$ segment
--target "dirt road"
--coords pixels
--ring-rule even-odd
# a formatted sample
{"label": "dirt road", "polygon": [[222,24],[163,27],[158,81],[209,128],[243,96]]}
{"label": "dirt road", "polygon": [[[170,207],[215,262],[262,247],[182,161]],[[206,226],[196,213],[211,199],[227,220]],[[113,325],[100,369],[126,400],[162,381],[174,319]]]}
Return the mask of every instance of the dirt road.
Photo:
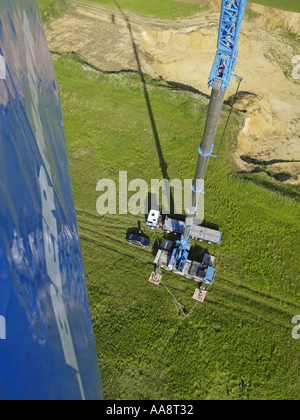
{"label": "dirt road", "polygon": [[[211,3],[211,9],[191,18],[174,21],[142,17],[125,12],[109,10],[105,8],[76,1],[70,1],[71,6],[65,15],[44,25],[50,50],[60,52],[77,52],[92,64],[103,70],[110,71],[118,71],[126,69],[140,70],[155,78],[159,76],[168,81],[174,81],[191,86],[208,95],[207,82],[215,54],[219,19],[220,0],[183,0],[203,4]],[[237,151],[234,158],[239,170],[252,171],[256,166],[266,164],[273,173],[286,173],[292,175],[283,178],[284,182],[300,184],[300,79],[295,79],[292,75],[293,65],[292,58],[300,55],[299,43],[283,36],[280,31],[273,26],[279,24],[300,34],[300,14],[285,12],[250,4],[254,12],[255,19],[245,16],[240,34],[239,53],[235,72],[244,78],[236,106],[245,112],[245,124],[239,135]],[[234,80],[227,92],[227,97],[234,93],[236,85]],[[137,46],[139,64],[137,61],[133,43]]]}

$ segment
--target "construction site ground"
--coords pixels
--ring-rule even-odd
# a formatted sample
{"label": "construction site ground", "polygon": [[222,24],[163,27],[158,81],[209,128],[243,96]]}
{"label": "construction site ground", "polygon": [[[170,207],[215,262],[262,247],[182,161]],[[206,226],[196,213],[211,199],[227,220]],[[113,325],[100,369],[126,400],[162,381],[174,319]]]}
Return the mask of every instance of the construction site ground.
{"label": "construction site ground", "polygon": [[[86,61],[104,71],[117,72],[124,70],[140,70],[154,78],[161,78],[193,88],[206,95],[210,95],[207,83],[216,49],[221,0],[206,1],[202,0],[181,0],[211,6],[196,16],[177,20],[166,20],[140,16],[78,1],[70,1],[67,11],[60,18],[46,21],[44,25],[50,50],[60,53],[75,52],[82,56]],[[258,167],[265,166],[274,173],[285,173],[293,175],[283,182],[296,184],[300,184],[300,69],[296,66],[300,61],[300,44],[297,37],[300,33],[300,14],[283,11],[248,3],[240,34],[239,53],[235,74],[244,77],[235,106],[244,113],[244,123],[238,139],[238,147],[232,157],[238,170],[249,172],[254,170]],[[236,83],[234,78],[226,94],[227,99],[235,93]],[[134,53],[133,41],[138,48],[140,69]]]}

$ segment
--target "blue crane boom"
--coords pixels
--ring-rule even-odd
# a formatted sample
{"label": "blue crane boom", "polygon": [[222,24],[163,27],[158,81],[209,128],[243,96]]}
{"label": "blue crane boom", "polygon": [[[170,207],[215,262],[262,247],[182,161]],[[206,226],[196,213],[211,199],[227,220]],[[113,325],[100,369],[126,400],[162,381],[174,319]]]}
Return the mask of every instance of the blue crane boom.
{"label": "blue crane boom", "polygon": [[240,30],[245,9],[247,0],[223,0],[220,17],[218,41],[217,46],[217,50],[215,58],[209,78],[208,86],[211,88],[216,81],[220,80],[220,90],[225,90],[229,85],[230,80],[235,67],[238,53],[238,43]]}
{"label": "blue crane boom", "polygon": [[[242,20],[246,5],[246,0],[223,0],[221,10],[218,41],[216,54],[208,84],[212,89],[208,112],[202,141],[199,147],[199,154],[197,166],[193,183],[190,203],[186,211],[186,215],[184,231],[180,240],[176,241],[176,245],[171,258],[173,269],[181,274],[184,270],[190,248],[191,232],[197,212],[197,204],[204,187],[204,176],[209,158],[212,154],[214,142],[213,142],[222,107],[224,101],[225,93],[230,81],[236,62],[238,52],[237,47]],[[207,283],[213,284],[214,272]]]}

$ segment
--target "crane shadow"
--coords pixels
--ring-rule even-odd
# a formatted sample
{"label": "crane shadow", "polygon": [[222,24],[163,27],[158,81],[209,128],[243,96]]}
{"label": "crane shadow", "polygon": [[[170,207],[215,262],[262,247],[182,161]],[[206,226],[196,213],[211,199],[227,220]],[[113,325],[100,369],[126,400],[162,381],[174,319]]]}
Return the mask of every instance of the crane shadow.
{"label": "crane shadow", "polygon": [[[161,169],[162,177],[170,181],[167,169],[167,164],[163,156],[161,145],[155,121],[150,100],[146,82],[144,74],[142,70],[140,61],[137,47],[134,41],[131,25],[128,18],[121,8],[117,1],[114,0],[114,2],[121,13],[125,21],[126,21],[128,30],[130,35],[132,46],[137,64],[138,70],[139,75],[140,73],[141,80],[143,87],[144,95],[146,103],[150,121],[158,155],[160,167]],[[170,193],[170,214],[173,214],[174,210],[174,200],[173,195],[171,190]]]}

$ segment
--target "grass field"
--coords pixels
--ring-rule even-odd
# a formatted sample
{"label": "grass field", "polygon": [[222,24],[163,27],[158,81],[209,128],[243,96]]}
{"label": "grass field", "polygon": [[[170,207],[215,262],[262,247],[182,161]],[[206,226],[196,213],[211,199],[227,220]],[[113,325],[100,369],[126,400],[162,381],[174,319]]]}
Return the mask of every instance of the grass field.
{"label": "grass field", "polygon": [[[152,16],[157,18],[176,19],[195,15],[201,12],[201,10],[207,10],[208,6],[201,9],[201,6],[196,4],[182,2],[175,0],[153,0],[149,1],[133,0],[118,0],[117,2],[114,0],[83,0],[84,2],[102,5],[116,10],[119,6],[123,10],[143,15]],[[43,21],[52,18],[56,18],[67,9],[72,2],[72,0],[37,0]],[[300,4],[298,0],[259,0],[251,3],[255,3],[267,6],[274,7],[284,10],[300,12]]]}
{"label": "grass field", "polygon": [[[155,82],[134,72],[104,73],[89,66],[73,54],[59,56],[55,54],[53,60],[60,90],[80,238],[105,399],[299,399],[299,365],[300,341],[292,338],[292,317],[300,313],[299,220],[300,188],[283,186],[265,171],[246,175],[235,173],[230,162],[230,152],[235,148],[237,135],[242,123],[242,114],[234,111],[205,198],[205,222],[223,232],[221,246],[192,244],[191,258],[201,260],[205,251],[215,255],[217,274],[204,303],[198,303],[187,318],[177,312],[172,297],[162,285],[156,286],[147,281],[153,267],[154,254],[157,248],[155,233],[145,228],[145,215],[99,215],[96,210],[96,201],[100,194],[96,189],[97,182],[104,177],[118,182],[119,171],[128,171],[128,181],[142,177],[150,184],[150,180],[164,177],[186,179],[193,177],[197,159],[197,152],[206,117],[208,101],[199,95],[172,89],[163,81]],[[197,283],[163,271],[163,282],[188,312],[196,302],[191,298]],[[151,239],[151,247],[145,250],[126,244],[126,232],[137,230],[139,221],[144,234]],[[242,390],[236,386],[242,379],[250,385]],[[229,110],[225,107],[221,117],[224,125]],[[222,130],[220,126],[215,141],[218,146]],[[213,168],[210,161],[207,174]]]}
{"label": "grass field", "polygon": [[[182,2],[175,0],[121,0],[116,1],[122,9],[135,13],[163,18],[174,19],[180,17],[185,17],[193,15],[201,11],[200,5]],[[290,11],[300,12],[300,4],[298,0],[259,0],[251,2],[254,3]],[[84,0],[85,2],[94,3],[110,7],[117,8],[115,0]]]}
{"label": "grass field", "polygon": [[179,2],[175,0],[153,0],[149,1],[129,0],[85,0],[85,2],[97,4],[109,7],[115,9],[119,7],[123,10],[143,15],[152,16],[158,18],[174,19],[191,16],[201,12],[201,6],[189,3]]}
{"label": "grass field", "polygon": [[61,14],[67,10],[69,3],[65,0],[37,0],[40,12],[43,22],[47,21],[48,19],[55,18],[59,17]]}
{"label": "grass field", "polygon": [[252,1],[252,3],[260,4],[266,6],[268,6],[284,10],[296,12],[300,12],[300,4],[298,0],[255,0],[257,1]]}

